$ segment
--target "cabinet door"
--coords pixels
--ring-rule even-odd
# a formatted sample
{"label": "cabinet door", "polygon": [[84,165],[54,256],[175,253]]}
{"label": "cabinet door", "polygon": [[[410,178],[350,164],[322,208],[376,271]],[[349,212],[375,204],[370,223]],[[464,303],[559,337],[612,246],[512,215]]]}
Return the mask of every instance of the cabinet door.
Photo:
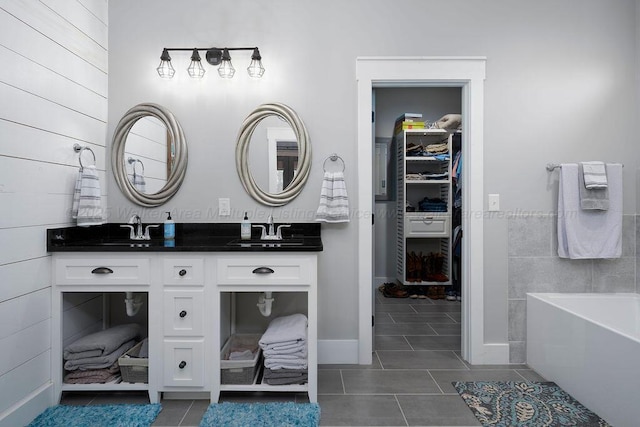
{"label": "cabinet door", "polygon": [[164,334],[169,336],[173,335],[180,336],[202,336],[204,333],[204,294],[203,290],[164,290]]}
{"label": "cabinet door", "polygon": [[204,384],[204,340],[190,341],[165,340],[164,345],[164,386],[171,386],[202,387]]}

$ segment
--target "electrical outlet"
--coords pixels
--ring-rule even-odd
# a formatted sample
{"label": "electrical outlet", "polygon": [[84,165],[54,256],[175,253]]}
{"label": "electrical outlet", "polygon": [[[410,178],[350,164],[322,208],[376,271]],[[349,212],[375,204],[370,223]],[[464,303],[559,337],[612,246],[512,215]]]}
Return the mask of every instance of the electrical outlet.
{"label": "electrical outlet", "polygon": [[500,202],[499,198],[500,198],[499,194],[488,194],[488,210],[491,211],[499,211],[500,209]]}
{"label": "electrical outlet", "polygon": [[230,203],[230,199],[228,198],[220,198],[218,199],[219,205],[219,216],[230,216],[231,212]]}

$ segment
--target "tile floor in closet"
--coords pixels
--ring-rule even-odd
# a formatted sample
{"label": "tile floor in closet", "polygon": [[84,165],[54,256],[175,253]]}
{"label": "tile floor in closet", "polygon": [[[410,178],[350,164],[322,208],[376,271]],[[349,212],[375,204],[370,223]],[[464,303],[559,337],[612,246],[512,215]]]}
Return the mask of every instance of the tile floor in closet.
{"label": "tile floor in closet", "polygon": [[[460,355],[460,302],[424,299],[387,299],[376,291],[376,326],[375,351],[372,366],[350,365],[320,365],[318,371],[318,400],[321,407],[321,426],[476,426],[480,425],[452,386],[451,381],[500,380],[521,380],[543,381],[541,377],[525,365],[473,366],[463,361]],[[163,400],[163,409],[152,426],[197,426],[209,403],[205,400]],[[145,394],[124,393],[116,394],[69,393],[64,395],[62,404],[147,403],[148,399]],[[220,401],[309,401],[304,394],[289,394],[223,393]]]}

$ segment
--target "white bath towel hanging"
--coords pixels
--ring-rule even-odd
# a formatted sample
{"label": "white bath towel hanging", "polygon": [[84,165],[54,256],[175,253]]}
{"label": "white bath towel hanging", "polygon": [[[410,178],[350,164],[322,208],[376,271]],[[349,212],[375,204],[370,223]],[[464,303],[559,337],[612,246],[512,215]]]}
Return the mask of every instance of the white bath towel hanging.
{"label": "white bath towel hanging", "polygon": [[99,178],[95,166],[91,165],[80,168],[76,182],[73,198],[72,211],[72,218],[77,219],[77,225],[85,227],[95,225],[99,225],[104,223],[101,204],[101,194]]}
{"label": "white bath towel hanging", "polygon": [[343,171],[335,172],[331,172],[325,171],[321,191],[319,206],[316,215],[316,221],[320,221],[332,223],[349,222],[349,209],[348,198]]}
{"label": "white bath towel hanging", "polygon": [[622,164],[606,164],[606,170],[608,178],[609,210],[581,210],[579,194],[579,181],[578,177],[579,169],[577,164],[562,164],[560,168],[558,199],[558,255],[562,258],[580,259],[619,258],[622,253],[622,215],[623,211],[622,190]]}

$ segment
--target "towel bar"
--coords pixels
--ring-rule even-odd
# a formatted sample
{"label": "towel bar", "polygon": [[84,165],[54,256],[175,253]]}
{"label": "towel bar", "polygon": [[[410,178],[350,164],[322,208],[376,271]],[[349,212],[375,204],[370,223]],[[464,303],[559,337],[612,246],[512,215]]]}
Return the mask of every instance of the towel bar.
{"label": "towel bar", "polygon": [[[562,165],[553,163],[548,163],[546,166],[547,171],[551,171],[550,172],[558,168]],[[622,164],[622,167],[624,167],[624,164]]]}

